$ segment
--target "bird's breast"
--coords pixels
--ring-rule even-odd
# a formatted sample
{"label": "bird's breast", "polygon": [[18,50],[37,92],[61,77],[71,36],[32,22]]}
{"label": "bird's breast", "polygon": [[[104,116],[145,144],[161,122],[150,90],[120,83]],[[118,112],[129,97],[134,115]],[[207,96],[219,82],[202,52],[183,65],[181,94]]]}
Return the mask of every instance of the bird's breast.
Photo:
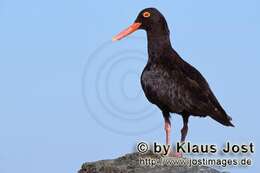
{"label": "bird's breast", "polygon": [[[176,109],[179,107],[177,98],[178,90],[176,82],[172,74],[165,69],[159,66],[155,65],[150,65],[152,66],[146,66],[142,74],[141,78],[141,82],[143,90],[148,100],[153,103],[160,107],[166,107],[170,109],[174,103]],[[174,110],[174,112],[180,111],[178,110]]]}

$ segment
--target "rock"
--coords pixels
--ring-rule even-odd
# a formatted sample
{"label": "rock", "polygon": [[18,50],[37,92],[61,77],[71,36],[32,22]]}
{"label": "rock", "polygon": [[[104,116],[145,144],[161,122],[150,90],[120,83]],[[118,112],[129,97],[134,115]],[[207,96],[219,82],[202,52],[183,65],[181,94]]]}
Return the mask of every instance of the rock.
{"label": "rock", "polygon": [[[84,163],[78,173],[220,173],[218,170],[211,168],[203,166],[196,166],[190,167],[186,164],[179,164],[182,163],[187,163],[183,161],[188,160],[187,158],[183,158],[165,157],[149,152],[145,154],[135,153],[127,154],[123,156],[116,159],[108,160],[103,160],[94,162],[90,162]],[[162,162],[163,160],[167,160],[169,162]]]}

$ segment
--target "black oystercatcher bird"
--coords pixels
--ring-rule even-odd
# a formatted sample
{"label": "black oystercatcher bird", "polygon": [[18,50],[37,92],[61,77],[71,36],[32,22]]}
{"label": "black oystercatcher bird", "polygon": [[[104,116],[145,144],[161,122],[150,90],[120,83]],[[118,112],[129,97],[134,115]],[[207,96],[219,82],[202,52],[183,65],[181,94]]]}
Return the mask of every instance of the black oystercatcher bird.
{"label": "black oystercatcher bird", "polygon": [[166,140],[166,144],[170,144],[170,134],[171,128],[170,117],[170,113],[175,113],[180,114],[183,118],[183,127],[181,130],[181,142],[184,142],[188,129],[188,120],[190,115],[201,117],[209,116],[223,125],[228,126],[234,126],[231,122],[231,117],[227,115],[214,95],[205,79],[198,70],[197,70],[191,65],[184,61],[172,47],[170,41],[170,34],[167,23],[163,15],[155,8],[148,8],[141,11],[133,24],[121,32],[113,38],[114,41],[119,40],[133,32],[139,29],[145,30],[147,34],[148,44],[148,52],[149,56],[148,61],[141,75],[141,81],[142,87],[147,98],[150,102],[156,105],[161,109],[165,122]]}

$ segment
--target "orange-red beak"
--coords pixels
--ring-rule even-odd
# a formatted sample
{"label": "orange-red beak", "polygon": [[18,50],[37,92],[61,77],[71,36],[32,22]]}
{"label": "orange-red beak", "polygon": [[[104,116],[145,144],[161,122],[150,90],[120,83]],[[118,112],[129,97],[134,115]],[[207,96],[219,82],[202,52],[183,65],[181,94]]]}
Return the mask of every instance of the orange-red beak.
{"label": "orange-red beak", "polygon": [[121,40],[123,38],[137,30],[141,25],[141,23],[134,23],[127,28],[121,32],[117,35],[112,38],[113,41]]}

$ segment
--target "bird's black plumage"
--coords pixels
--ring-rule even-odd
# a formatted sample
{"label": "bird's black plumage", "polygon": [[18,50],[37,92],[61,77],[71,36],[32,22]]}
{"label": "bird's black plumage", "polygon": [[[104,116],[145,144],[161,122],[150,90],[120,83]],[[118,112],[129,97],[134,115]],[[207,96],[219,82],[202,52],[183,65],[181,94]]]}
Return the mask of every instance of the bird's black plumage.
{"label": "bird's black plumage", "polygon": [[167,23],[163,15],[155,8],[148,8],[141,11],[137,17],[133,25],[119,34],[116,38],[120,39],[132,32],[137,28],[145,30],[147,34],[148,46],[148,55],[149,55],[147,63],[141,75],[141,84],[146,97],[152,103],[158,106],[161,110],[165,119],[165,128],[167,137],[166,141],[169,142],[170,122],[170,113],[176,113],[182,115],[184,125],[181,131],[182,134],[181,141],[184,141],[188,130],[188,120],[190,115],[204,117],[209,116],[218,122],[226,126],[234,126],[231,122],[231,117],[226,114],[226,113],[214,95],[207,82],[200,72],[191,65],[183,60],[173,48],[172,48],[170,40],[170,34]]}
{"label": "bird's black plumage", "polygon": [[[209,116],[220,123],[227,126],[234,126],[230,121],[232,119],[229,117],[221,106],[211,90],[207,82],[200,72],[181,58],[172,47],[170,42],[169,31],[166,21],[162,14],[157,10],[153,8],[149,8],[143,10],[137,18],[136,21],[142,23],[142,28],[147,31],[149,59],[142,73],[141,80],[142,87],[147,98],[151,103],[155,104],[164,112],[168,112],[177,113],[182,115],[186,115],[203,116],[201,117]],[[151,14],[150,19],[146,19],[141,15],[145,10]]]}

